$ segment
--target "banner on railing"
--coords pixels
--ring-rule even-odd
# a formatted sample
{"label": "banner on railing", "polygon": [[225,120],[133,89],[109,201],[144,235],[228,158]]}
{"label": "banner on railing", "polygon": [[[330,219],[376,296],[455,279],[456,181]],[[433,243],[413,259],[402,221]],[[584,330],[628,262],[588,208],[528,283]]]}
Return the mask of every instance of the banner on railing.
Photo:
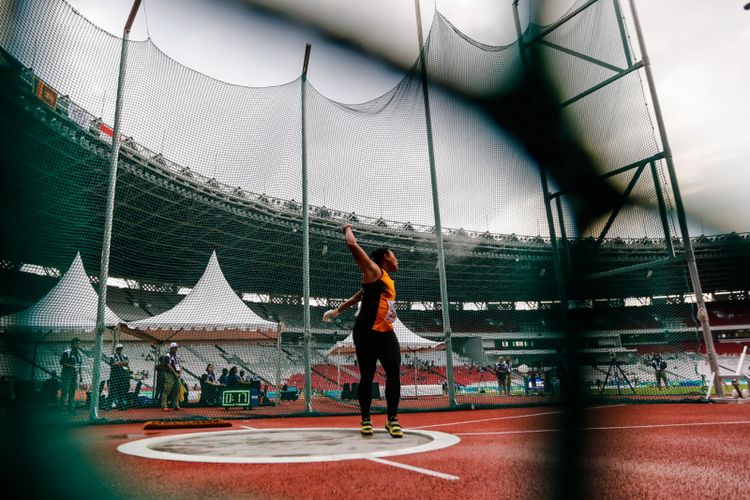
{"label": "banner on railing", "polygon": [[57,106],[58,93],[55,90],[40,79],[37,80],[36,95],[37,97],[46,104],[52,109],[55,110]]}

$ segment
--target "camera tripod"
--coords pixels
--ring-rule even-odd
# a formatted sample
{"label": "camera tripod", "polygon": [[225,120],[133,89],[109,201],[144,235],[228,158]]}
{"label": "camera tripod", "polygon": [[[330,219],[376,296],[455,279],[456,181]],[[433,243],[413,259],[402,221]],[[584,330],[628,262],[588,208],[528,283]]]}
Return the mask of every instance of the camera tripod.
{"label": "camera tripod", "polygon": [[600,395],[602,395],[605,388],[611,375],[615,379],[617,386],[618,394],[622,394],[620,385],[619,380],[619,376],[621,376],[627,384],[633,393],[633,394],[637,394],[624,371],[620,366],[616,358],[612,357],[610,360],[608,370],[604,381],[600,389]]}

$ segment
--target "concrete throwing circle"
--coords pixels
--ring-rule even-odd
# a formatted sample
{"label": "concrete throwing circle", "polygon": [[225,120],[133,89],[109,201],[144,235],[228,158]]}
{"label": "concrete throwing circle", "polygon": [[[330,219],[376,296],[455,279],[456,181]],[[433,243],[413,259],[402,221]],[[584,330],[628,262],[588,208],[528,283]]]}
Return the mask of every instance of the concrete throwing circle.
{"label": "concrete throwing circle", "polygon": [[120,445],[117,449],[121,453],[148,458],[178,461],[219,463],[291,463],[337,461],[376,458],[417,453],[441,449],[457,444],[461,438],[440,432],[417,430],[406,430],[402,439],[394,439],[384,431],[376,431],[372,437],[362,437],[357,429],[333,428],[292,428],[288,429],[263,429],[208,432],[172,435],[138,440]]}

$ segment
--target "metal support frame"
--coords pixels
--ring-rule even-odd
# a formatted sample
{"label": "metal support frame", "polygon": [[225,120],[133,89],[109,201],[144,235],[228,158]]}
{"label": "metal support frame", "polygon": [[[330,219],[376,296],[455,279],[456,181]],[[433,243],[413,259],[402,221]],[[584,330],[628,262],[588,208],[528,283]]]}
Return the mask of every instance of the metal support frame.
{"label": "metal support frame", "polygon": [[612,211],[594,246],[600,247],[609,230],[622,209],[639,179],[645,167],[645,163],[637,168],[637,169],[621,196],[618,204]]}
{"label": "metal support frame", "polygon": [[422,29],[421,13],[419,0],[415,0],[415,5],[421,74],[429,159],[436,243],[437,249],[440,292],[442,309],[442,317],[446,355],[446,371],[448,390],[449,403],[452,407],[457,405],[455,394],[452,349],[452,332],[450,322],[446,272],[445,267],[445,254],[442,235],[442,230],[436,170],[429,96],[425,51]]}
{"label": "metal support frame", "polygon": [[562,108],[566,107],[591,94],[629,74],[642,68],[643,63],[639,61],[628,68],[579,94],[567,100],[560,104],[561,109]]}
{"label": "metal support frame", "polygon": [[[553,197],[549,190],[547,175],[544,166],[540,166],[539,171],[543,194],[546,218],[547,218],[556,284],[559,301],[563,331],[570,333],[570,327],[567,294],[565,285],[566,281],[561,262],[555,227],[555,223],[550,202]],[[599,0],[591,0],[586,5],[565,17],[527,43],[524,39],[518,12],[518,0],[513,1],[513,11],[522,63],[526,72],[526,47],[561,25],[579,12]],[[562,228],[563,222],[561,218],[560,223]]]}
{"label": "metal support frame", "polygon": [[659,179],[655,161],[651,161],[650,164],[654,186],[657,196],[657,201],[659,208],[660,217],[667,247],[667,250],[670,257],[674,258],[675,254],[668,220],[666,214],[666,205],[662,191],[662,187]]}
{"label": "metal support frame", "polygon": [[95,335],[95,344],[93,358],[93,367],[89,416],[90,421],[99,420],[98,409],[100,394],[99,387],[101,378],[101,360],[103,337],[105,328],[104,319],[106,308],[107,289],[114,208],[120,143],[120,126],[124,93],[129,37],[133,22],[141,4],[141,0],[134,0],[133,4],[125,25],[123,32],[117,89],[110,163],[110,167],[105,214],[99,281],[99,289]]}
{"label": "metal support frame", "polygon": [[[631,10],[647,81],[662,147],[666,157],[666,162],[673,194],[685,252],[685,258],[699,309],[705,310],[706,308],[700,280],[690,239],[684,207],[674,166],[672,154],[665,127],[650,65],[650,61],[645,44],[634,0],[629,0]],[[710,368],[714,374],[714,384],[717,396],[724,397],[723,384],[718,376],[719,372],[718,362],[708,318],[706,314],[701,323],[704,341],[706,345],[707,355]]]}
{"label": "metal support frame", "polygon": [[556,206],[562,246],[566,265],[564,270],[565,270],[569,276],[573,269],[569,242],[567,236],[567,231],[565,227],[565,219],[561,199],[559,196],[554,198]]}
{"label": "metal support frame", "polygon": [[311,350],[310,303],[309,217],[308,192],[307,149],[306,124],[306,102],[307,74],[311,45],[306,43],[301,82],[301,130],[302,186],[302,234],[303,240],[302,244],[303,260],[303,293],[304,307],[303,311],[304,323],[304,354],[305,376],[305,392],[306,410],[309,414],[312,410]]}

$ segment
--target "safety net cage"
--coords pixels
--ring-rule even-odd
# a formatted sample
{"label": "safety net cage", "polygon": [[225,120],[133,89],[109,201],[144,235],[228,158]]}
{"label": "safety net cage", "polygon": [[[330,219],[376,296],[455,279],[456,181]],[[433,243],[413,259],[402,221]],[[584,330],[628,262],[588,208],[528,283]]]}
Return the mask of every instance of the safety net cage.
{"label": "safety net cage", "polygon": [[[62,0],[0,3],[2,149],[0,340],[3,406],[28,402],[72,420],[135,420],[357,413],[359,369],[351,337],[356,306],[324,321],[324,313],[341,305],[361,288],[361,275],[340,232],[347,222],[365,251],[387,245],[398,258],[394,329],[401,346],[401,411],[551,403],[574,391],[589,399],[652,401],[703,397],[711,374],[686,266],[684,240],[678,236],[674,192],[649,111],[642,69],[617,0],[579,2],[552,24],[526,24],[515,43],[497,48],[472,40],[437,11],[419,56],[394,88],[369,102],[348,105],[329,99],[304,77],[264,89],[228,84],[180,65],[150,41],[124,41],[96,27]],[[726,260],[747,250],[748,239],[706,242]],[[581,176],[554,163],[554,150],[593,169]],[[385,374],[379,366],[372,388],[376,409],[384,409]],[[589,210],[592,193],[601,188],[610,205]],[[112,218],[108,219],[108,188],[114,184]],[[166,360],[176,352],[180,378]],[[115,109],[120,95],[119,134],[115,133]],[[161,406],[179,406],[182,412],[161,413]],[[545,144],[550,137],[565,137],[564,143]],[[121,59],[126,70],[118,93]]]}

